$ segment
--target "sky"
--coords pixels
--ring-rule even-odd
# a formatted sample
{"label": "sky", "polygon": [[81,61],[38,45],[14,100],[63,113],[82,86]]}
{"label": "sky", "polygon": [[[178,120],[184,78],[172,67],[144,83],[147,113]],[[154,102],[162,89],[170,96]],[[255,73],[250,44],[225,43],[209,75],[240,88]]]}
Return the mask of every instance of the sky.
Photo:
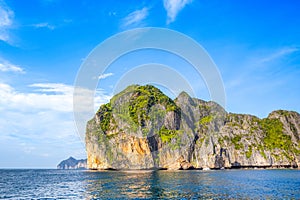
{"label": "sky", "polygon": [[[80,67],[91,51],[99,44],[108,38],[118,33],[135,28],[150,27],[166,28],[180,32],[192,38],[206,50],[217,66],[224,84],[226,96],[226,108],[228,112],[253,114],[261,118],[267,117],[272,110],[283,109],[300,112],[300,2],[296,0],[278,1],[255,0],[251,1],[223,0],[163,0],[145,1],[141,0],[113,1],[31,0],[27,1],[11,0],[0,0],[0,168],[55,168],[60,161],[69,157],[82,158],[86,157],[84,144],[78,135],[73,116],[73,85]],[[99,83],[95,98],[95,108],[108,101],[112,95],[114,86],[121,76],[136,65],[154,61],[173,67],[196,86],[196,97],[206,100],[211,100],[202,78],[194,76],[193,70],[181,59],[169,53],[155,50],[146,50],[142,52],[132,52],[115,61],[107,71],[99,76]]]}

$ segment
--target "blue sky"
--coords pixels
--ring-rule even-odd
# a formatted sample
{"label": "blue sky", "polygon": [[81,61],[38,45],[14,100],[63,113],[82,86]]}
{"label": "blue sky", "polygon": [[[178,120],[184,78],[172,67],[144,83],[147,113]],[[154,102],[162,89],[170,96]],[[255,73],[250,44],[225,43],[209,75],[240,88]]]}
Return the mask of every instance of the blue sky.
{"label": "blue sky", "polygon": [[[299,1],[235,1],[193,0],[115,1],[82,1],[60,0],[32,0],[24,2],[17,0],[0,0],[0,168],[14,167],[19,168],[54,168],[59,161],[71,155],[78,158],[86,157],[84,147],[76,132],[73,120],[72,104],[73,84],[80,66],[91,50],[107,38],[122,31],[140,27],[161,27],[178,31],[194,39],[206,49],[218,67],[224,82],[227,100],[226,108],[229,112],[248,113],[265,118],[271,110],[282,109],[300,111],[300,24]],[[201,80],[196,81],[192,70],[186,70],[185,63],[164,52],[154,51],[132,53],[114,63],[102,77],[96,99],[97,105],[108,101],[112,93],[112,88],[121,75],[134,66],[154,60],[173,67],[199,85],[196,96],[209,101],[209,94]]]}

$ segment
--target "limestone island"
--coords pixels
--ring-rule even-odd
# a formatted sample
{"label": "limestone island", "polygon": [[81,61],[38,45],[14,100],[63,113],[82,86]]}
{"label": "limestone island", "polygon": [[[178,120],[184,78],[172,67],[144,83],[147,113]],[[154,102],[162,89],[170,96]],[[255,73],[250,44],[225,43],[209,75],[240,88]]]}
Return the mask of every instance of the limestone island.
{"label": "limestone island", "polygon": [[300,168],[300,114],[293,111],[277,110],[270,113],[267,118],[261,119],[253,115],[228,113],[221,106],[214,102],[192,98],[185,92],[180,93],[178,97],[173,100],[164,94],[156,87],[149,85],[142,86],[132,85],[113,97],[110,102],[101,106],[93,118],[87,123],[86,134],[87,168],[97,170],[113,169],[120,170],[165,169],[169,170],[190,169],[205,169],[252,168]]}
{"label": "limestone island", "polygon": [[79,169],[83,170],[87,169],[87,159],[82,159],[78,160],[72,157],[70,157],[67,159],[62,161],[57,165],[57,169],[77,169],[75,170]]}

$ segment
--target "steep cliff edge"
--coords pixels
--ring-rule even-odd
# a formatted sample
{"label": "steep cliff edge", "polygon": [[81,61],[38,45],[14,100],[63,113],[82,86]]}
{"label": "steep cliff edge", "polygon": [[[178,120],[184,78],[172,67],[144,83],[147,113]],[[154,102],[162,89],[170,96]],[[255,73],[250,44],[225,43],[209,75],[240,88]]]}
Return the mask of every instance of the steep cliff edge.
{"label": "steep cliff edge", "polygon": [[300,167],[300,116],[297,112],[279,110],[271,112],[268,117],[263,119],[250,115],[228,113],[215,102],[208,102],[193,98],[183,92],[173,101],[158,89],[149,85],[144,86],[132,85],[113,97],[110,102],[101,106],[93,118],[87,124],[86,134],[87,164],[90,169],[182,169],[205,168],[262,167]]}

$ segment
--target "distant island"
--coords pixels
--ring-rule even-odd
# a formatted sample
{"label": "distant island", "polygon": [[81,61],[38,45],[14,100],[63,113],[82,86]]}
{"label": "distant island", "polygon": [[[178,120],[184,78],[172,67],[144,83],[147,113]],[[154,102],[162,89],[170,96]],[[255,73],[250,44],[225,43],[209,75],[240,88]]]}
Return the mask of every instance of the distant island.
{"label": "distant island", "polygon": [[82,159],[78,160],[72,157],[70,157],[67,159],[62,161],[57,165],[57,169],[87,169],[87,159]]}
{"label": "distant island", "polygon": [[113,97],[110,102],[101,106],[93,118],[87,123],[86,134],[87,168],[96,170],[109,169],[167,169],[171,170],[186,169],[213,169],[236,168],[300,168],[300,114],[293,111],[277,110],[270,113],[267,118],[261,119],[253,115],[228,113],[221,106],[214,102],[191,98],[187,93],[183,92],[173,100],[164,94],[156,87],[149,85],[142,86],[132,85]]}

